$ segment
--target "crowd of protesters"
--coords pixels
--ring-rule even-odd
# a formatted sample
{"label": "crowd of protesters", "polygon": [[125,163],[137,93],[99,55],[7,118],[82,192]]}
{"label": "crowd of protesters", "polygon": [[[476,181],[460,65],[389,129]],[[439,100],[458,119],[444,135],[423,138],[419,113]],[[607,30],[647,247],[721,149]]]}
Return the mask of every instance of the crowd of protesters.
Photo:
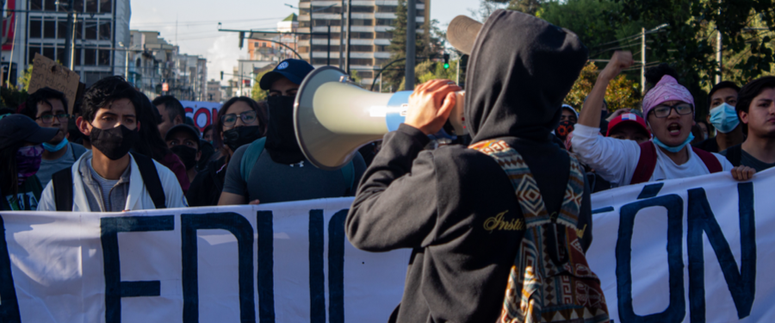
{"label": "crowd of protesters", "polygon": [[[450,42],[462,52],[471,54],[465,112],[470,135],[457,137],[449,146],[432,151],[429,137],[440,130],[460,88],[445,79],[421,84],[410,99],[406,122],[381,145],[371,146],[339,170],[322,170],[309,163],[298,144],[293,123],[294,97],[313,66],[302,60],[285,59],[258,82],[269,98],[259,103],[247,97],[234,97],[223,104],[212,124],[200,129],[187,117],[182,103],[170,95],[150,99],[119,76],[107,77],[92,84],[69,112],[67,107],[73,99],[49,87],[34,91],[22,105],[0,111],[0,210],[110,212],[163,208],[270,203],[356,195],[346,226],[351,242],[359,248],[381,251],[407,247],[423,250],[442,240],[448,249],[431,249],[411,268],[407,279],[432,280],[443,268],[472,282],[498,292],[513,263],[520,237],[504,232],[481,234],[466,229],[479,218],[477,199],[500,196],[485,214],[515,209],[511,214],[540,217],[561,211],[573,215],[561,223],[574,230],[562,232],[563,239],[573,240],[587,250],[592,236],[575,237],[576,227],[591,221],[588,193],[627,185],[727,172],[737,181],[748,181],[757,173],[775,165],[775,76],[760,77],[742,86],[726,81],[714,85],[708,95],[709,107],[700,107],[677,73],[664,63],[647,72],[649,86],[640,104],[610,112],[604,97],[610,82],[634,63],[630,52],[617,51],[600,74],[580,110],[562,103],[587,57],[586,49],[575,36],[534,18],[500,10],[486,23],[532,29],[518,42],[507,41],[511,35],[488,28],[489,38],[450,36]],[[404,294],[406,302],[394,313],[399,319],[428,313],[428,293],[455,293],[494,302],[488,307],[448,306],[445,313],[466,320],[482,314],[477,311],[499,312],[504,294],[473,295],[482,290],[464,290],[437,282]],[[530,170],[515,176],[530,176],[548,203],[540,210],[531,210],[512,197],[516,186],[487,158],[512,158]],[[473,240],[507,246],[509,251],[487,259],[465,262],[480,251],[468,248]],[[527,60],[515,62],[496,48],[506,43]],[[494,263],[489,273],[467,273],[465,267]],[[583,279],[591,289],[600,289],[593,273]],[[535,44],[551,38],[553,45],[537,53]],[[698,108],[710,111],[706,120],[697,120]],[[550,61],[546,52],[558,54],[557,61]],[[508,74],[501,70],[505,65],[516,66]],[[580,196],[576,201],[564,200],[563,196]],[[587,266],[581,257],[572,265]],[[502,315],[517,315],[504,308]],[[489,183],[484,191],[476,184]]]}

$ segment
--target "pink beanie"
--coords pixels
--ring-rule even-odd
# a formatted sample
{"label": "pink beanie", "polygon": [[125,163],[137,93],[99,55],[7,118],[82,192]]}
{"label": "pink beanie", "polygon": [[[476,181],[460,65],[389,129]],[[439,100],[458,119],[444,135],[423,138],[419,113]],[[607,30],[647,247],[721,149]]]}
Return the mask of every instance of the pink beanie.
{"label": "pink beanie", "polygon": [[690,103],[694,108],[694,102],[692,94],[685,87],[681,85],[671,76],[665,75],[645,96],[643,100],[643,114],[644,118],[648,119],[648,114],[653,108],[662,103],[668,101],[680,101]]}

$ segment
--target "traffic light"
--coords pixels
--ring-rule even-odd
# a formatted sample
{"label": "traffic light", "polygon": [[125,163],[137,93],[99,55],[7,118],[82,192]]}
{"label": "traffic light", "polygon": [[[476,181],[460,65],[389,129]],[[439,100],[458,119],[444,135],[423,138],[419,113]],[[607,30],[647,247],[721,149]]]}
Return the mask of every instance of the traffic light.
{"label": "traffic light", "polygon": [[220,80],[222,81],[224,77],[224,72],[222,71],[220,71]]}
{"label": "traffic light", "polygon": [[445,53],[443,56],[444,63],[443,65],[444,69],[448,69],[450,67],[449,62],[449,58],[450,58],[449,54]]}

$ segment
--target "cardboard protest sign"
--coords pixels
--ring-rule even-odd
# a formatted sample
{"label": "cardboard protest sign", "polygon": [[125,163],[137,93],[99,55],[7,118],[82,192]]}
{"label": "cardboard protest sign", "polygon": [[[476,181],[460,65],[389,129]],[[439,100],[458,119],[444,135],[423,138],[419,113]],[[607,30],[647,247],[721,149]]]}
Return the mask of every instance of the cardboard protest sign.
{"label": "cardboard protest sign", "polygon": [[68,114],[72,114],[77,92],[78,92],[80,78],[79,74],[68,69],[58,64],[54,61],[36,52],[33,62],[33,69],[28,89],[28,93],[33,93],[41,88],[48,87],[62,92],[67,100],[68,106],[67,105]]}

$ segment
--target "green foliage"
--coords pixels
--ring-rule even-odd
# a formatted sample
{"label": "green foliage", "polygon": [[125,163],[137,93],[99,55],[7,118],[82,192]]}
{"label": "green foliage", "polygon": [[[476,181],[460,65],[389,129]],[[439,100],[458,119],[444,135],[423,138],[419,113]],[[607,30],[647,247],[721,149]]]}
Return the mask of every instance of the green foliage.
{"label": "green foliage", "polygon": [[272,70],[273,69],[267,69],[257,75],[256,75],[254,84],[251,90],[251,98],[257,102],[262,101],[267,99],[267,91],[261,89],[259,83],[260,83],[260,79],[268,72]]}
{"label": "green foliage", "polygon": [[[439,56],[439,53],[443,48],[441,44],[441,40],[446,38],[444,32],[438,28],[438,21],[434,20],[424,26],[416,25],[417,29],[422,28],[425,33],[432,33],[427,37],[422,33],[416,33],[415,44],[415,49],[416,57],[419,57],[418,62],[432,57]],[[401,59],[406,58],[407,9],[405,0],[399,0],[396,12],[396,18],[392,32],[393,38],[388,48],[392,54],[390,62]],[[404,77],[405,73],[405,63],[402,61],[392,65],[382,73],[383,89],[392,86],[396,89],[403,88]]]}
{"label": "green foliage", "polygon": [[23,72],[22,76],[18,78],[18,83],[21,89],[25,91],[25,93],[28,89],[30,80],[32,75],[33,65],[29,64],[27,69]]}
{"label": "green foliage", "polygon": [[[609,111],[614,111],[623,108],[639,108],[640,97],[638,85],[634,82],[626,78],[626,75],[620,75],[610,82],[606,90],[605,98]],[[593,63],[588,63],[582,70],[579,77],[572,88],[565,100],[566,103],[578,109],[581,108],[586,97],[590,93],[599,73],[598,67]]]}

